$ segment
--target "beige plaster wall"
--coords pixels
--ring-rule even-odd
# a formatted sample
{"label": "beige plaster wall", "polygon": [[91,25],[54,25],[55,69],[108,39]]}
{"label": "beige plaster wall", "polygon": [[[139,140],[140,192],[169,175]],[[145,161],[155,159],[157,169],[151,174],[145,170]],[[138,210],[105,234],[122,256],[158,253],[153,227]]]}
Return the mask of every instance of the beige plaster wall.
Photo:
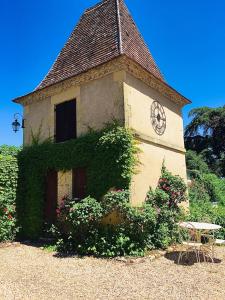
{"label": "beige plaster wall", "polygon": [[72,198],[72,170],[70,171],[59,171],[58,174],[58,203],[59,205],[61,201],[64,196],[68,196],[68,197]]}
{"label": "beige plaster wall", "polygon": [[169,170],[175,175],[179,175],[186,181],[186,171],[185,154],[180,152],[175,151],[155,144],[139,140],[139,146],[140,150],[139,157],[140,164],[137,169],[137,173],[133,177],[131,187],[131,201],[134,206],[139,206],[144,201],[150,186],[154,189],[157,185],[161,172],[161,168],[164,160],[166,168]]}
{"label": "beige plaster wall", "polygon": [[[163,96],[158,92],[145,84],[131,75],[126,72],[126,77],[124,85],[125,116],[126,127],[127,126],[133,129],[137,132],[141,134],[155,142],[164,144],[169,145],[175,148],[184,148],[183,131],[183,121],[182,116],[181,107],[167,98]],[[164,108],[166,116],[166,130],[162,136],[157,135],[152,126],[150,117],[151,111],[151,106],[154,101],[158,101]]]}
{"label": "beige plaster wall", "polygon": [[24,144],[26,145],[31,143],[32,141],[32,131],[35,136],[37,136],[39,132],[40,134],[40,140],[44,140],[52,136],[51,119],[51,100],[49,97],[41,102],[33,103],[24,107],[24,117],[25,121],[24,138]]}
{"label": "beige plaster wall", "polygon": [[118,72],[100,79],[89,82],[81,86],[81,94],[80,92],[81,101],[80,106],[78,112],[78,116],[80,116],[79,125],[79,133],[81,134],[87,132],[89,126],[95,129],[101,129],[105,123],[110,122],[114,119],[124,121],[124,113],[123,90],[123,72]]}
{"label": "beige plaster wall", "polygon": [[[132,185],[131,201],[134,206],[138,206],[143,202],[150,187],[155,188],[161,173],[161,167],[164,160],[167,168],[175,175],[180,175],[186,182],[186,171],[185,154],[183,134],[183,122],[181,109],[182,107],[163,96],[153,89],[131,75],[127,73],[124,84],[125,121],[126,126],[133,129],[136,134],[140,144],[139,146],[141,151],[139,155],[140,166],[138,168],[138,173],[133,176]],[[164,108],[167,121],[167,125],[165,133],[161,136],[157,135],[152,126],[150,117],[151,113],[151,106],[154,101],[158,101]]]}
{"label": "beige plaster wall", "polygon": [[25,124],[24,137],[24,144],[31,144],[31,129],[35,135],[37,134],[40,127],[40,140],[42,141],[48,138],[54,138],[55,128],[55,113],[54,111],[55,105],[69,100],[76,99],[77,105],[77,132],[78,136],[87,132],[90,127],[94,129],[99,129],[103,127],[105,123],[110,122],[114,119],[118,119],[124,121],[123,83],[125,72],[116,72],[96,80],[91,81],[80,86],[73,86],[57,94],[40,101],[25,106],[24,109]]}

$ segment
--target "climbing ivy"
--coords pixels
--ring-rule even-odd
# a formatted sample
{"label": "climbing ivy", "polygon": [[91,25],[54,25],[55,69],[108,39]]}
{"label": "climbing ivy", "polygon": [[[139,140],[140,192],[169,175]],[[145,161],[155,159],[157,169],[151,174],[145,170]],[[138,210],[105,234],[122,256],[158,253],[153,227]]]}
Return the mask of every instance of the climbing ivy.
{"label": "climbing ivy", "polygon": [[37,144],[26,147],[20,152],[18,160],[19,164],[19,171],[17,203],[17,209],[18,221],[21,228],[20,235],[29,238],[38,238],[42,232],[43,222],[43,207],[45,195],[45,185],[47,172],[50,170],[63,171],[70,170],[74,168],[84,167],[87,171],[87,194],[99,200],[112,187],[119,189],[125,189],[129,188],[132,174],[137,161],[136,154],[138,150],[133,138],[131,131],[114,123],[113,125],[107,125],[102,131],[95,131],[91,130],[87,134],[76,139],[61,143],[55,144],[48,141],[41,144]]}

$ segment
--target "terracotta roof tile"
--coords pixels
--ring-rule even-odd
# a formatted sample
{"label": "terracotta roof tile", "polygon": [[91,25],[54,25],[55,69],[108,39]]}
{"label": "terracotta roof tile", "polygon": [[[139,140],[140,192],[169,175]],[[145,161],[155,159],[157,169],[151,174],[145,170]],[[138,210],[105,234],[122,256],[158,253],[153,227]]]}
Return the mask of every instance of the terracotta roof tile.
{"label": "terracotta roof tile", "polygon": [[124,54],[131,58],[158,78],[163,80],[163,78],[135,24],[123,0],[103,0],[102,2],[86,10],[71,35],[69,39],[61,51],[49,72],[36,89],[40,89],[81,73],[113,59],[118,56]]}

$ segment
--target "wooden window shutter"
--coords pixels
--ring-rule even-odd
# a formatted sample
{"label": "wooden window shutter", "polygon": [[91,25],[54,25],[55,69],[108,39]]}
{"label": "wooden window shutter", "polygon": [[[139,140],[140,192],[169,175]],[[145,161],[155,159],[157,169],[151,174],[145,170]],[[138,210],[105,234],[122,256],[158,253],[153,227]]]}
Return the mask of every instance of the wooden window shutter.
{"label": "wooden window shutter", "polygon": [[58,192],[58,174],[57,172],[52,170],[47,173],[46,180],[46,192],[45,196],[44,215],[44,221],[50,224],[54,223],[56,219],[57,198]]}
{"label": "wooden window shutter", "polygon": [[82,199],[86,197],[86,190],[87,178],[86,169],[84,168],[75,168],[77,169],[73,169],[73,198]]}
{"label": "wooden window shutter", "polygon": [[75,100],[71,100],[63,103],[57,104],[55,110],[56,118],[55,127],[56,125],[55,132],[55,141],[58,142],[62,142],[71,139],[76,138],[77,133],[75,132],[77,131],[76,124],[76,102]]}

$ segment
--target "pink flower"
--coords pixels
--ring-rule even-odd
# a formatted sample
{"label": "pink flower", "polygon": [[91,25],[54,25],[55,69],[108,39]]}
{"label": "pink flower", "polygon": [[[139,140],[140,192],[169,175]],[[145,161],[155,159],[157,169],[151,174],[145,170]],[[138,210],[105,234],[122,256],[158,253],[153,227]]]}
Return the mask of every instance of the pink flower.
{"label": "pink flower", "polygon": [[61,200],[62,201],[64,202],[68,197],[68,195],[64,195]]}
{"label": "pink flower", "polygon": [[158,214],[160,214],[161,210],[162,209],[158,208],[156,209]]}
{"label": "pink flower", "polygon": [[9,214],[8,217],[8,219],[12,220],[11,219],[13,218],[11,214]]}

